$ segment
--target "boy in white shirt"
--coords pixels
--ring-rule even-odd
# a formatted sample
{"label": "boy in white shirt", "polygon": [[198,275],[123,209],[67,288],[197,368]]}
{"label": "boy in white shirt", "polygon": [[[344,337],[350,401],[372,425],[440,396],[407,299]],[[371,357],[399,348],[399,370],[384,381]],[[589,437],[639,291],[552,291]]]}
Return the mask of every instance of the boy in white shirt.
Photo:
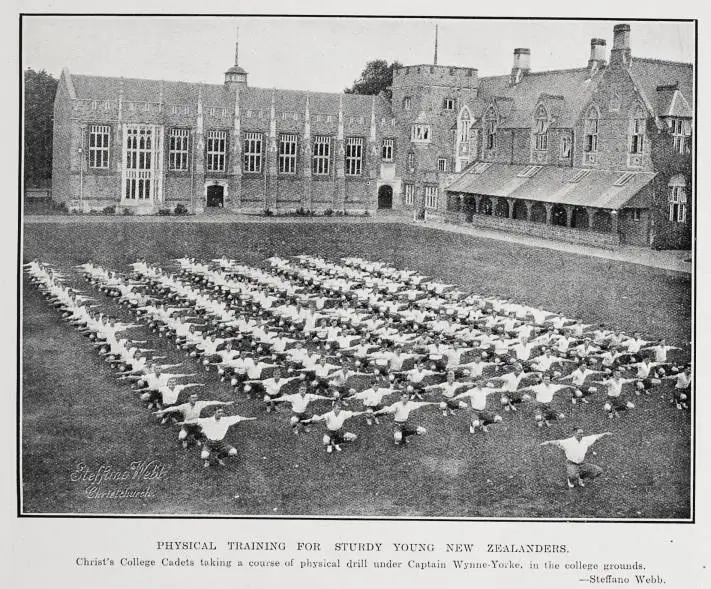
{"label": "boy in white shirt", "polygon": [[540,444],[541,446],[552,445],[560,448],[565,452],[566,458],[566,464],[567,484],[570,489],[574,488],[576,484],[580,487],[585,487],[583,479],[588,478],[594,479],[602,474],[603,469],[597,465],[585,462],[585,458],[588,448],[595,442],[603,437],[612,434],[608,432],[596,435],[584,436],[582,428],[575,428],[575,432],[573,437],[565,439],[547,441]]}
{"label": "boy in white shirt", "polygon": [[[249,421],[257,419],[253,417],[249,418],[237,415],[231,416],[224,416],[224,411],[220,406],[212,417],[206,418],[199,418],[192,422],[199,426],[205,439],[201,454],[205,468],[209,467],[211,455],[214,455],[219,465],[224,466],[223,458],[237,455],[237,450],[231,445],[225,442],[224,438],[228,430],[231,426],[243,421]],[[185,423],[178,423],[182,426]]]}
{"label": "boy in white shirt", "polygon": [[405,444],[409,442],[408,437],[414,435],[425,435],[427,430],[423,427],[414,425],[409,422],[409,416],[412,411],[425,406],[432,405],[437,405],[437,403],[427,402],[415,402],[410,399],[410,394],[406,391],[402,391],[400,401],[373,413],[374,416],[386,413],[393,414],[394,418],[394,440],[396,445]]}
{"label": "boy in white shirt", "polygon": [[357,438],[356,434],[344,430],[344,423],[347,419],[365,414],[365,412],[356,412],[343,410],[340,402],[336,401],[331,411],[323,414],[314,416],[303,423],[309,423],[322,421],[326,424],[327,431],[322,440],[327,452],[332,453],[334,449],[339,452],[341,451],[341,444],[345,442],[354,442]]}

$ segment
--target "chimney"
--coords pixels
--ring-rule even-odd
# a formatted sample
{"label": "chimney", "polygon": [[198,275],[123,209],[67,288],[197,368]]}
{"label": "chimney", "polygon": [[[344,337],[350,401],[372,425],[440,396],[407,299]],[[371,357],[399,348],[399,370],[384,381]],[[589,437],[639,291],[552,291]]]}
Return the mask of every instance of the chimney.
{"label": "chimney", "polygon": [[613,45],[610,58],[610,64],[616,66],[621,66],[626,67],[630,62],[631,57],[630,40],[630,26],[627,24],[619,24],[614,26],[613,31]]}
{"label": "chimney", "polygon": [[530,48],[515,48],[513,54],[513,66],[511,72],[511,84],[514,85],[518,84],[523,76],[530,72]]}
{"label": "chimney", "polygon": [[588,72],[590,79],[602,67],[604,67],[606,60],[606,40],[598,38],[592,38],[590,44],[590,57],[588,63]]}

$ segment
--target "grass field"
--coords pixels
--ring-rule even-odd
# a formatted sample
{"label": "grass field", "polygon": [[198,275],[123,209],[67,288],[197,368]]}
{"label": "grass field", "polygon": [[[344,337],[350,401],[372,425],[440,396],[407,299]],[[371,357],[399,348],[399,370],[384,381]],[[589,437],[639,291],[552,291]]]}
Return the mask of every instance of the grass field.
{"label": "grass field", "polygon": [[[530,407],[509,415],[487,436],[469,436],[465,414],[447,418],[431,408],[413,414],[429,431],[405,448],[393,447],[389,423],[371,429],[358,419],[347,423],[360,439],[339,454],[327,455],[320,444],[321,429],[295,438],[287,426],[288,412],[265,414],[257,402],[237,398],[235,412],[259,417],[258,421],[237,426],[228,436],[241,453],[226,469],[203,470],[195,450],[184,451],[178,444],[176,429],[157,425],[133,393],[115,380],[108,366],[99,360],[87,340],[66,325],[33,288],[25,285],[23,304],[23,499],[26,512],[379,516],[400,517],[683,518],[690,517],[690,416],[675,409],[658,393],[637,403],[639,408],[618,420],[608,420],[599,404],[563,408],[568,419],[548,430],[535,428]],[[688,345],[691,332],[691,288],[689,276],[649,268],[397,224],[186,224],[150,223],[84,224],[32,224],[25,227],[24,254],[67,268],[90,259],[121,271],[139,255],[167,266],[170,258],[187,255],[206,260],[223,254],[256,266],[273,253],[283,256],[312,252],[333,259],[345,255],[360,255],[411,268],[477,292],[506,297],[582,319],[585,323],[603,323],[654,338],[665,337],[674,345]],[[150,483],[152,498],[88,499],[84,484],[70,480],[78,462],[95,469],[103,464],[122,469],[137,460],[156,460],[167,466],[167,476]],[[540,441],[567,436],[573,422],[592,432],[611,430],[614,436],[598,442],[590,459],[606,468],[605,475],[584,489],[569,491],[565,485],[563,455],[558,450],[538,447]],[[210,385],[201,391],[202,398],[228,400],[233,393],[212,372],[199,377]],[[142,327],[130,334],[139,340],[150,337]],[[99,299],[110,310],[113,304]]]}

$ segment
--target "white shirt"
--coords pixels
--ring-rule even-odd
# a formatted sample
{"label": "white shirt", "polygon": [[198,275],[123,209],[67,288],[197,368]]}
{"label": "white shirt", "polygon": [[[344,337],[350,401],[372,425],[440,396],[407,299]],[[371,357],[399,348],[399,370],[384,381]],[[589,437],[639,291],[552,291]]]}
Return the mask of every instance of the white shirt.
{"label": "white shirt", "polygon": [[503,389],[508,392],[513,392],[517,390],[520,382],[524,376],[524,372],[520,372],[518,376],[513,372],[507,374],[500,377],[503,382]]}
{"label": "white shirt", "polygon": [[633,339],[629,339],[624,344],[628,352],[633,354],[639,352],[644,342],[641,340]]}
{"label": "white shirt", "polygon": [[559,359],[553,356],[549,356],[545,355],[540,356],[535,359],[536,365],[540,371],[546,371],[550,369],[552,365],[558,361]]}
{"label": "white shirt", "polygon": [[557,385],[541,383],[530,388],[535,392],[536,397],[536,401],[540,403],[551,403],[553,399],[555,393],[565,386]]}
{"label": "white shirt", "polygon": [[581,464],[584,461],[587,450],[594,442],[601,438],[604,434],[597,435],[585,436],[579,441],[574,437],[562,440],[556,440],[551,442],[551,444],[561,448],[565,453],[567,460],[577,464]]}
{"label": "white shirt", "polygon": [[323,397],[309,393],[307,393],[303,396],[299,393],[295,393],[297,394],[288,395],[282,398],[291,403],[293,411],[298,414],[306,412],[307,407],[311,401],[316,400]]}
{"label": "white shirt", "polygon": [[320,416],[313,418],[317,421],[324,421],[328,430],[332,431],[336,431],[342,428],[345,420],[353,416],[355,412],[344,410],[340,410],[337,416],[334,410]]}
{"label": "white shirt", "polygon": [[685,372],[682,372],[677,375],[677,379],[675,387],[677,389],[689,389],[691,382],[691,376],[686,374]]}
{"label": "white shirt", "polygon": [[408,401],[404,403],[401,400],[383,410],[387,413],[390,413],[394,415],[394,421],[400,423],[406,422],[409,417],[410,412],[418,408],[430,404],[426,402],[418,402]]}
{"label": "white shirt", "polygon": [[665,363],[667,360],[667,351],[673,348],[670,346],[663,346],[659,345],[653,347],[655,358],[655,362],[660,363]]}
{"label": "white shirt", "polygon": [[605,382],[607,389],[607,395],[613,397],[620,397],[622,390],[622,386],[625,382],[621,379],[618,380],[614,379],[610,379]]}
{"label": "white shirt", "polygon": [[412,370],[408,371],[408,378],[411,382],[416,384],[421,382],[425,377],[434,373],[428,370],[422,369],[413,368]]}
{"label": "white shirt", "polygon": [[469,371],[471,376],[477,377],[482,375],[484,369],[488,364],[479,360],[470,363],[466,365]]}
{"label": "white shirt", "polygon": [[379,388],[377,389],[369,388],[354,395],[354,398],[362,400],[364,407],[374,407],[380,404],[383,397],[392,392],[392,390],[388,388]]}
{"label": "white shirt", "polygon": [[215,405],[221,405],[221,402],[211,401],[198,401],[193,405],[189,402],[176,406],[172,409],[178,410],[182,413],[184,422],[194,422],[200,418],[201,411],[207,407]]}
{"label": "white shirt", "polygon": [[527,361],[530,357],[532,346],[528,343],[525,344],[521,342],[513,347],[513,351],[516,353],[516,357],[518,360]]}
{"label": "white shirt", "polygon": [[270,378],[262,381],[266,394],[270,396],[276,396],[284,385],[294,378],[280,378],[278,381],[273,378]]}
{"label": "white shirt", "polygon": [[476,387],[465,392],[470,398],[471,405],[473,409],[481,411],[485,410],[487,402],[487,397],[491,390],[492,389],[484,389]]}
{"label": "white shirt", "polygon": [[223,416],[218,420],[213,417],[196,419],[196,423],[201,427],[203,432],[208,439],[214,441],[219,441],[223,439],[228,431],[229,427],[241,421],[247,420],[247,418],[235,415],[236,416]]}
{"label": "white shirt", "polygon": [[588,375],[590,375],[594,372],[586,368],[584,371],[579,367],[571,373],[572,381],[573,385],[579,386],[583,385]]}
{"label": "white shirt", "polygon": [[650,372],[653,366],[652,363],[648,364],[645,362],[640,362],[637,367],[637,378],[645,378],[649,377]]}

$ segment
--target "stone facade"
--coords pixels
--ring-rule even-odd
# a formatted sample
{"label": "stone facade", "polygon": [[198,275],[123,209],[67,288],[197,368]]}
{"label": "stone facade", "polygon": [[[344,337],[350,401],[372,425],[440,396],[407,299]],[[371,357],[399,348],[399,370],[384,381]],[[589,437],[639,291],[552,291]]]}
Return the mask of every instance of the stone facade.
{"label": "stone facade", "polygon": [[[83,210],[113,207],[146,214],[181,204],[196,213],[214,205],[244,211],[331,210],[352,212],[390,208],[409,210],[414,216],[433,215],[470,219],[482,214],[512,220],[511,230],[536,222],[564,228],[564,235],[580,230],[613,233],[610,242],[678,248],[690,248],[692,225],[692,185],[693,68],[689,65],[632,57],[629,25],[616,25],[608,63],[605,40],[592,39],[589,63],[578,69],[542,72],[531,71],[531,50],[516,48],[511,73],[479,78],[477,69],[426,64],[405,66],[394,72],[391,97],[250,88],[247,73],[236,63],[226,71],[223,85],[73,75],[64,70],[56,93],[54,120],[53,198]],[[547,172],[552,169],[565,171],[565,177]]]}

